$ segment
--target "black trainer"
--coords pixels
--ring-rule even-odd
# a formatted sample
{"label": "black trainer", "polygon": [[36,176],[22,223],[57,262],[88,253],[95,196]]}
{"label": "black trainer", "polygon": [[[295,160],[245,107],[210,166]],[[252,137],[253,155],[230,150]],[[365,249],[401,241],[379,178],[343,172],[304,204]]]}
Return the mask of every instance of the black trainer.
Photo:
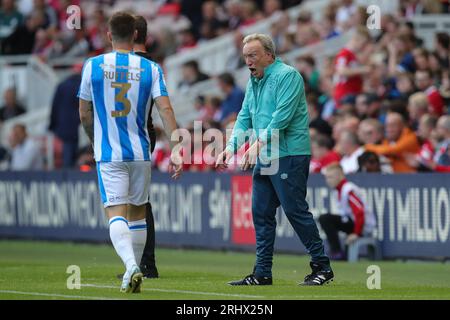
{"label": "black trainer", "polygon": [[329,282],[333,281],[334,275],[333,271],[331,269],[327,270],[323,269],[323,267],[318,264],[311,262],[310,264],[312,271],[312,273],[306,276],[304,280],[300,285],[305,286],[319,286],[324,284],[328,284]]}
{"label": "black trainer", "polygon": [[243,280],[232,281],[228,282],[228,284],[233,286],[252,285],[272,285],[272,278],[270,277],[256,277],[255,275],[251,274],[242,279]]}

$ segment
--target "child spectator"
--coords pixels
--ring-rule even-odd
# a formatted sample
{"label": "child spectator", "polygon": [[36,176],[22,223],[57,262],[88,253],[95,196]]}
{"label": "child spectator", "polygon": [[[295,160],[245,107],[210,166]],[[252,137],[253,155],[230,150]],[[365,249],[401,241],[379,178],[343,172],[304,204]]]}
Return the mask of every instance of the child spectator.
{"label": "child spectator", "polygon": [[341,260],[345,258],[345,253],[341,248],[341,244],[339,238],[339,230],[344,232],[348,235],[345,243],[350,244],[360,237],[365,236],[371,236],[376,226],[376,221],[373,213],[366,204],[361,196],[361,192],[357,185],[347,180],[340,165],[334,162],[325,168],[324,173],[327,185],[332,188],[338,191],[338,208],[339,212],[336,214],[327,213],[320,216],[319,219],[320,224],[326,235],[330,248],[330,258],[336,260]]}

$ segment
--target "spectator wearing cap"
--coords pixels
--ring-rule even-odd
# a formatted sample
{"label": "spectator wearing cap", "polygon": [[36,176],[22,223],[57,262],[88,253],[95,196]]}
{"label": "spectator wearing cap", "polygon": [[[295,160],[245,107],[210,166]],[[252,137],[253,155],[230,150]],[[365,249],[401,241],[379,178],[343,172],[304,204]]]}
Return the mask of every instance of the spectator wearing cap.
{"label": "spectator wearing cap", "polygon": [[368,144],[365,145],[365,149],[387,157],[391,160],[392,167],[395,173],[409,173],[417,171],[413,167],[408,164],[405,158],[405,153],[417,153],[420,148],[419,142],[414,132],[406,126],[405,121],[401,114],[393,112],[391,112],[386,116],[385,131],[385,138],[380,145]]}
{"label": "spectator wearing cap", "polygon": [[430,70],[426,69],[427,70],[417,70],[415,74],[415,82],[416,86],[420,91],[424,92],[427,96],[429,104],[429,112],[434,114],[438,116],[442,115],[444,112],[444,102],[441,95],[439,91],[433,84],[433,76]]}

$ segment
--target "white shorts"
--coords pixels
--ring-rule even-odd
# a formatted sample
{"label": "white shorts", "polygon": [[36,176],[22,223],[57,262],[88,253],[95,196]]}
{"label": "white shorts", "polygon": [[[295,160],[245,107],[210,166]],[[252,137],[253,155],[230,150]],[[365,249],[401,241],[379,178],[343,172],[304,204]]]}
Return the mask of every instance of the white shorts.
{"label": "white shorts", "polygon": [[129,204],[139,206],[148,202],[149,196],[149,187],[151,179],[151,161],[135,161],[133,162],[97,162],[97,172],[101,197],[105,208],[111,206]]}

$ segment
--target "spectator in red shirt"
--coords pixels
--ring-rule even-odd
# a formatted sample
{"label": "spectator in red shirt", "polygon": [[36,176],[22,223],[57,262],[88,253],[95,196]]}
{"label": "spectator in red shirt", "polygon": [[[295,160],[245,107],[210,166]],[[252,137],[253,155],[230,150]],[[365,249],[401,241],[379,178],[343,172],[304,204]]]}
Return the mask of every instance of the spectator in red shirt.
{"label": "spectator in red shirt", "polygon": [[338,107],[341,99],[348,95],[357,95],[361,93],[363,88],[363,80],[362,76],[370,72],[370,66],[360,66],[357,58],[356,53],[361,52],[370,40],[370,35],[365,27],[359,27],[347,45],[337,55],[335,61],[334,93],[334,99]]}
{"label": "spectator in red shirt", "polygon": [[331,139],[327,136],[318,134],[316,138],[311,141],[311,145],[312,157],[310,164],[310,173],[320,173],[323,168],[332,163],[340,161],[341,157],[337,152],[333,150],[333,143]]}
{"label": "spectator in red shirt", "polygon": [[415,74],[415,79],[416,87],[427,95],[429,104],[430,105],[429,112],[434,114],[438,117],[444,113],[444,102],[441,95],[439,91],[433,84],[433,75],[429,69],[424,70],[417,70]]}

